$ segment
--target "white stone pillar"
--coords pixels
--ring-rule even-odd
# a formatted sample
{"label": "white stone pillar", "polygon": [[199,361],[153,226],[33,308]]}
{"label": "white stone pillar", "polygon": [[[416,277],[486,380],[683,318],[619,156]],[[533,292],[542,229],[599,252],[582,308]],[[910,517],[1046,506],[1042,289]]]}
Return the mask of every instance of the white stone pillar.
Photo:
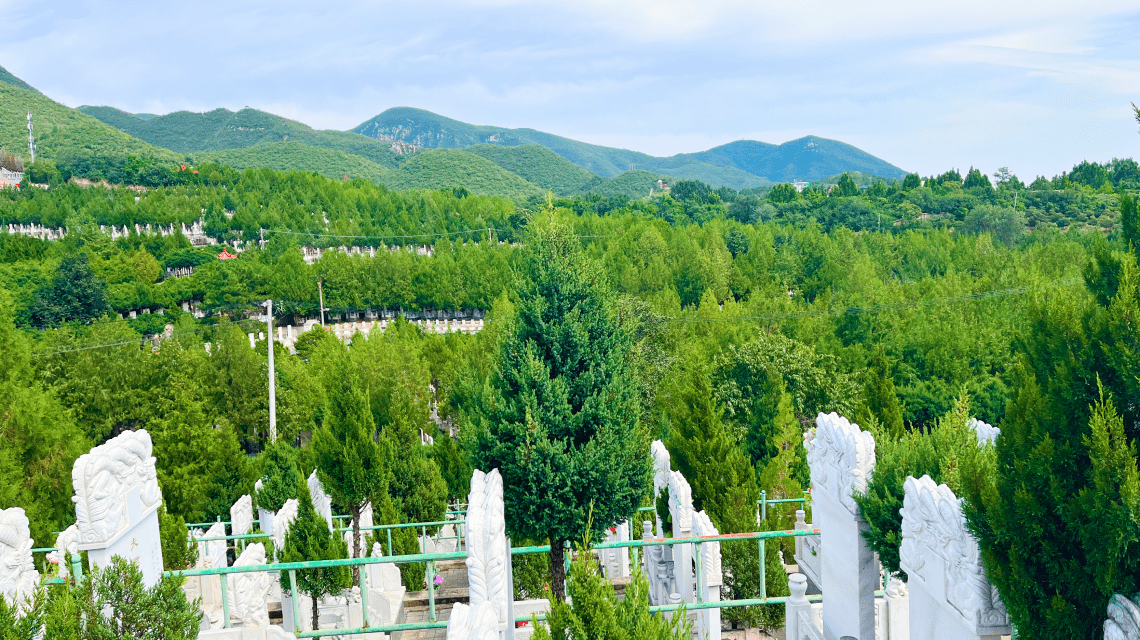
{"label": "white stone pillar", "polygon": [[832,412],[828,415],[818,414],[816,433],[804,435],[808,462],[811,467],[813,524],[821,530],[820,585],[823,595],[823,635],[826,640],[837,640],[846,636],[863,640],[872,640],[875,636],[875,591],[879,583],[879,562],[861,534],[869,528],[852,497],[855,491],[864,491],[873,471],[875,463],[874,436]]}
{"label": "white stone pillar", "polygon": [[88,559],[94,566],[108,567],[113,556],[120,556],[137,562],[142,572],[144,585],[153,586],[159,582],[163,569],[157,510],[163,500],[157,482],[150,436],[145,430],[125,432],[79,457],[73,467],[73,486],[76,494],[72,499],[75,505],[80,542],[79,549],[88,551]]}
{"label": "white stone pillar", "polygon": [[936,484],[928,475],[918,479],[909,476],[904,483],[904,505],[902,509],[902,543],[900,547],[900,567],[907,573],[910,596],[910,640],[995,640],[1012,632],[1008,616],[997,592],[986,577],[977,540],[968,531],[959,500],[945,484]]}

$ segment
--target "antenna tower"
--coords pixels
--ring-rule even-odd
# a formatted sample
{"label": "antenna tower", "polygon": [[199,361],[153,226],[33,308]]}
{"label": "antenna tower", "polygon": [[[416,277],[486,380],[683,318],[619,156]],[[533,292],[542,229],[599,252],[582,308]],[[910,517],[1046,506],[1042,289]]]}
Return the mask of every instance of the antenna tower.
{"label": "antenna tower", "polygon": [[36,147],[33,136],[33,130],[32,117],[31,113],[27,113],[28,144],[31,161],[31,163],[35,163],[35,151]]}

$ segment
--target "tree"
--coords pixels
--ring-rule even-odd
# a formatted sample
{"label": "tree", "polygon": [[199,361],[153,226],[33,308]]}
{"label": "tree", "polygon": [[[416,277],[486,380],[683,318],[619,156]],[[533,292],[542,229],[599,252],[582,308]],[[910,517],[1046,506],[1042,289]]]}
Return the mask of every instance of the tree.
{"label": "tree", "polygon": [[789,183],[780,183],[773,186],[768,195],[768,201],[776,204],[792,202],[799,198],[799,193],[795,187]]}
{"label": "tree", "polygon": [[[106,569],[93,568],[72,590],[62,589],[52,594],[52,599],[68,600],[74,595],[74,605],[64,612],[72,615],[57,616],[54,624],[59,625],[49,637],[64,637],[71,632],[78,638],[136,638],[146,640],[192,640],[198,636],[201,614],[195,603],[188,602],[181,588],[182,578],[163,577],[153,588],[143,586],[141,571],[136,563],[115,556]],[[48,608],[53,608],[49,599]]]}
{"label": "tree", "polygon": [[602,638],[618,640],[687,640],[692,637],[691,624],[683,609],[670,617],[651,614],[649,610],[649,582],[637,567],[632,568],[632,579],[621,599],[617,598],[612,584],[599,574],[591,552],[583,547],[572,561],[570,572],[572,579],[569,586],[572,605],[561,599],[554,599],[545,625],[538,624],[537,617],[533,620],[535,640],[568,640],[572,638]]}
{"label": "tree", "polygon": [[886,355],[885,348],[881,343],[873,353],[870,364],[864,374],[863,399],[856,413],[856,423],[867,425],[872,417],[879,424],[881,429],[893,439],[898,439],[902,435],[904,428],[902,408],[896,393],[890,363]]}
{"label": "tree", "polygon": [[[370,501],[375,501],[388,492],[389,455],[375,439],[376,429],[366,394],[359,387],[358,379],[347,359],[341,359],[337,385],[328,390],[324,424],[313,433],[312,448],[316,461],[318,478],[333,501],[350,511],[354,540],[352,558],[360,557],[360,516],[362,508]],[[353,566],[353,584],[359,584],[359,567]]]}
{"label": "tree", "polygon": [[902,183],[902,188],[905,192],[922,186],[922,182],[918,173],[910,173],[905,176]]}
{"label": "tree", "polygon": [[[283,549],[278,555],[279,562],[298,562],[345,559],[348,555],[347,545],[340,536],[331,531],[326,520],[316,511],[306,486],[301,484],[294,491],[300,495],[300,502],[296,519],[292,522],[286,535]],[[318,598],[327,594],[338,594],[352,586],[352,573],[347,565],[296,570],[296,590],[309,596],[312,601],[313,631],[319,630]],[[287,591],[292,588],[288,572],[281,572],[280,580],[281,588]],[[293,597],[300,597],[295,593]]]}
{"label": "tree", "polygon": [[106,294],[104,282],[93,274],[89,265],[87,255],[80,253],[66,256],[57,269],[51,284],[38,291],[30,310],[32,324],[38,327],[56,326],[65,321],[71,321],[85,323],[101,316],[110,310]]}
{"label": "tree", "polygon": [[987,204],[983,204],[976,207],[967,214],[964,223],[964,230],[968,233],[988,233],[1009,247],[1019,239],[1026,229],[1026,219],[1024,213],[1016,209]]}
{"label": "tree", "polygon": [[860,191],[858,186],[849,173],[843,173],[840,177],[832,195],[843,197],[850,197],[859,195]]}
{"label": "tree", "polygon": [[963,185],[966,189],[975,188],[983,188],[987,190],[992,190],[992,185],[987,176],[981,173],[978,169],[971,167],[967,174]]}
{"label": "tree", "polygon": [[1122,239],[1134,254],[1140,255],[1140,215],[1138,211],[1137,198],[1124,194],[1120,198],[1120,216],[1122,235]]}
{"label": "tree", "polygon": [[484,403],[485,412],[474,430],[472,462],[477,469],[499,469],[503,474],[508,532],[515,538],[550,539],[553,591],[559,600],[565,596],[564,544],[569,539],[579,539],[588,534],[600,538],[604,529],[632,515],[648,491],[651,468],[648,433],[639,420],[639,402],[627,362],[629,339],[614,319],[608,285],[599,269],[585,258],[571,229],[542,218],[532,222],[522,264],[516,279],[517,316],[499,348],[498,361]]}
{"label": "tree", "polygon": [[281,440],[266,449],[259,457],[258,461],[262,464],[261,489],[255,490],[254,501],[259,508],[272,512],[278,512],[287,500],[308,494],[308,488],[301,492],[298,488],[304,486],[304,478],[296,463],[296,452],[292,446]]}

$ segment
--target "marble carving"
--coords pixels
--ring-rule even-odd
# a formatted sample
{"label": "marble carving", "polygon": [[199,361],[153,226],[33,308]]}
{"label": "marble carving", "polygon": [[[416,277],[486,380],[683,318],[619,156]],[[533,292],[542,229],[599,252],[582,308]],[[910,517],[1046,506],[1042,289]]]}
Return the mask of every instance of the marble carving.
{"label": "marble carving", "polygon": [[[263,628],[269,626],[267,597],[270,586],[274,579],[274,574],[267,572],[246,572],[230,574],[227,581],[229,592],[231,618],[237,618],[242,628]],[[241,555],[234,563],[235,567],[267,564],[266,553],[263,543],[255,543],[247,546]]]}
{"label": "marble carving", "polygon": [[822,491],[834,496],[853,514],[857,514],[858,510],[853,497],[853,492],[864,492],[876,465],[874,436],[833,412],[825,415],[821,413],[817,416],[815,433],[805,433],[805,447],[814,491]]}
{"label": "marble carving", "polygon": [[323,487],[314,470],[307,479],[307,484],[316,512],[324,518],[328,524],[331,531],[333,528],[333,524],[331,500],[323,488]]}
{"label": "marble carving", "polygon": [[57,535],[55,543],[55,550],[47,554],[46,558],[49,562],[58,566],[59,576],[66,579],[70,574],[70,563],[67,556],[79,557],[79,536],[77,527],[73,524]]}
{"label": "marble carving", "polygon": [[1103,636],[1104,640],[1140,640],[1140,598],[1127,598],[1119,594],[1115,594],[1110,598],[1107,608],[1108,617],[1105,622]]}
{"label": "marble carving", "polygon": [[241,535],[249,533],[251,529],[253,520],[253,508],[251,496],[247,494],[240,497],[230,509],[231,521],[231,530],[233,535]]}
{"label": "marble carving", "polygon": [[[227,550],[227,541],[223,539],[198,541],[198,562],[210,568],[223,567],[228,565]],[[194,537],[201,539],[206,538],[224,538],[226,534],[224,523],[216,522],[205,532]]]}
{"label": "marble carving", "polygon": [[466,563],[468,568],[470,605],[476,614],[471,620],[483,620],[482,603],[489,603],[495,619],[503,626],[507,621],[507,598],[514,594],[508,594],[506,542],[502,478],[498,469],[486,473],[476,469],[472,477],[467,516],[465,538],[468,544],[468,556]]}
{"label": "marble carving", "polygon": [[29,522],[22,508],[14,507],[0,511],[0,597],[4,598],[9,604],[18,606],[22,610],[26,609],[27,602],[34,594],[39,582],[39,573],[35,570],[32,552],[33,543],[30,535]]}
{"label": "marble carving", "polygon": [[284,548],[285,538],[292,521],[296,519],[299,508],[299,503],[297,499],[288,499],[277,513],[272,517],[272,538],[276,549],[280,550]]}
{"label": "marble carving", "polygon": [[1000,434],[1000,429],[974,418],[970,418],[968,422],[969,427],[974,430],[977,436],[979,446],[987,443],[991,444],[995,444],[997,438]]}
{"label": "marble carving", "polygon": [[145,430],[125,432],[79,457],[73,467],[73,486],[76,494],[72,499],[75,505],[81,549],[102,548],[138,522],[132,522],[128,506],[128,494],[138,488],[142,514],[135,514],[140,518],[157,509],[162,499],[157,480],[151,438]]}
{"label": "marble carving", "polygon": [[1008,615],[996,591],[986,577],[977,540],[968,532],[960,501],[945,484],[936,484],[928,475],[918,479],[909,476],[904,483],[904,505],[902,509],[902,543],[900,547],[900,566],[907,572],[912,599],[911,618],[921,623],[922,612],[914,595],[920,585],[936,601],[941,600],[956,613],[971,632],[979,636],[1008,634],[1010,626]]}

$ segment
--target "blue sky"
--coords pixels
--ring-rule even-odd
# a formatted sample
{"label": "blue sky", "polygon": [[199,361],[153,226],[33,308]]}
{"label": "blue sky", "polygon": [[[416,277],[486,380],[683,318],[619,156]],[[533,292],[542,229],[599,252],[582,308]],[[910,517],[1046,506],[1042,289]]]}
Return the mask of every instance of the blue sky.
{"label": "blue sky", "polygon": [[1140,10],[1134,1],[1077,3],[1071,1],[919,3],[899,0],[768,2],[701,0],[536,2],[489,0],[403,3],[334,1],[326,2],[36,2],[0,0],[0,19],[7,37],[0,43],[0,64],[65,105],[105,104],[139,113],[253,106],[321,128],[347,129],[392,106],[417,106],[467,122],[539,129],[581,140],[660,155],[696,151],[741,138],[777,143],[810,134],[846,141],[903,168],[927,174],[976,165],[988,173],[1006,165],[1024,179],[1058,173],[1081,161],[1140,156],[1140,137],[1128,103],[1140,100]]}

